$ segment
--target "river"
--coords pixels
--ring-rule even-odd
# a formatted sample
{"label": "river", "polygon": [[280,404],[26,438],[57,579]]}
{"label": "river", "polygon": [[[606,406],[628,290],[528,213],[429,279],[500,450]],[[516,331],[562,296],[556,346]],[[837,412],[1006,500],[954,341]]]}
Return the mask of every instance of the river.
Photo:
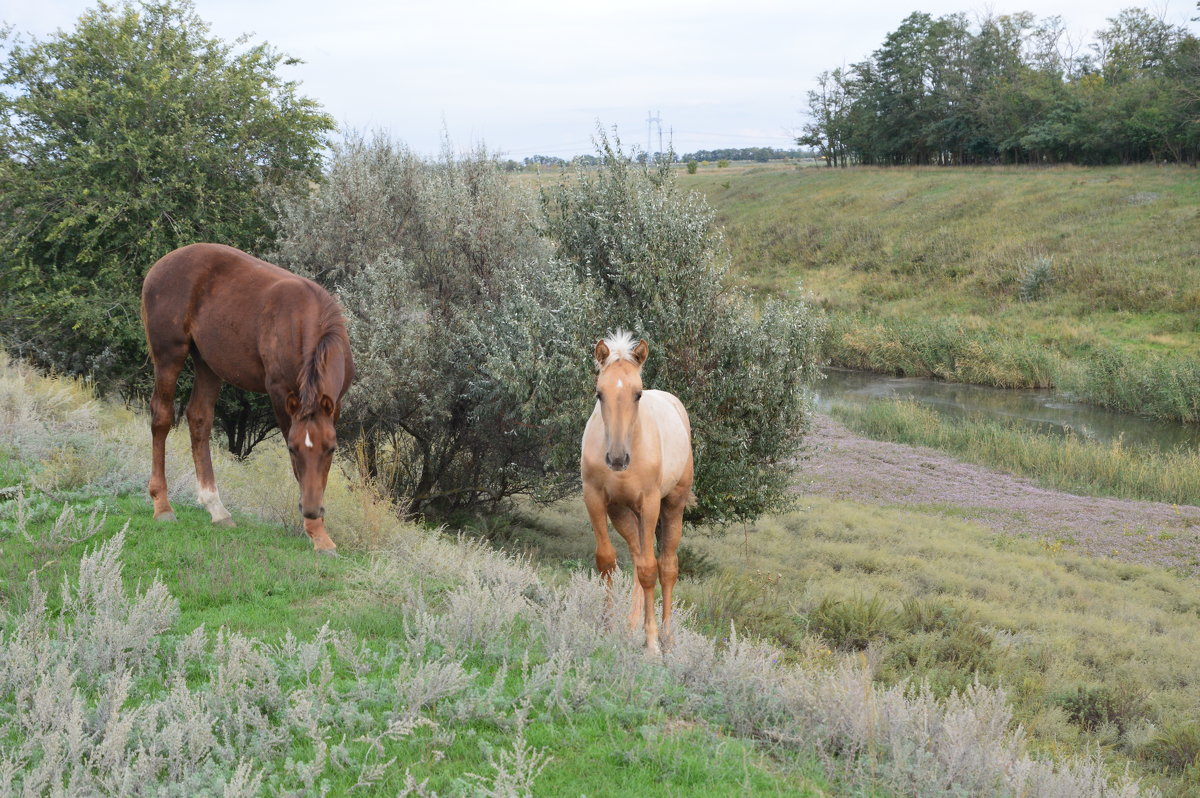
{"label": "river", "polygon": [[950,383],[917,378],[899,378],[866,372],[829,368],[814,387],[817,408],[827,413],[835,404],[864,404],[872,401],[897,399],[914,401],[950,418],[978,417],[1018,422],[1033,429],[1063,434],[1071,433],[1096,441],[1109,442],[1121,438],[1126,445],[1169,449],[1179,446],[1200,448],[1200,426],[1150,419],[1071,401],[1051,391],[992,388],[960,383]]}

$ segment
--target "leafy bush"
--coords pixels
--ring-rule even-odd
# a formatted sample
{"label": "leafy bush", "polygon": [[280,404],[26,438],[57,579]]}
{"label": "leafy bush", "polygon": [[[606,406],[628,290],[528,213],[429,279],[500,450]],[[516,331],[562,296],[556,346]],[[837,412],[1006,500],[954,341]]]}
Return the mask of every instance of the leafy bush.
{"label": "leafy bush", "polygon": [[509,183],[497,162],[482,150],[461,158],[447,150],[438,162],[426,162],[381,136],[371,140],[353,136],[335,150],[326,179],[309,199],[281,203],[282,230],[278,261],[335,289],[344,305],[359,377],[348,398],[343,428],[360,440],[365,469],[414,512],[442,514],[483,504],[494,506],[515,493],[550,499],[562,496],[576,482],[579,425],[588,413],[589,297],[570,271],[552,259],[548,245],[537,235],[535,199]]}
{"label": "leafy bush", "polygon": [[1105,725],[1111,725],[1122,735],[1137,721],[1145,717],[1147,712],[1146,697],[1144,692],[1125,682],[1114,685],[1077,685],[1074,690],[1054,695],[1053,699],[1067,714],[1071,721],[1088,731],[1096,731]]}
{"label": "leafy bush", "polygon": [[697,173],[698,169],[698,163],[694,160],[689,160],[686,166],[687,172],[689,175]]}

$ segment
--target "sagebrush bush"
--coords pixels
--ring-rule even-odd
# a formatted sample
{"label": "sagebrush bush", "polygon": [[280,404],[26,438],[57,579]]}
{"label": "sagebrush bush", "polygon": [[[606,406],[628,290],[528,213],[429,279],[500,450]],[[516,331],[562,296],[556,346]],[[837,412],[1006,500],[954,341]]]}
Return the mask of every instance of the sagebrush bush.
{"label": "sagebrush bush", "polygon": [[576,484],[578,429],[587,412],[591,325],[588,291],[556,260],[535,227],[539,211],[533,195],[513,184],[485,150],[458,156],[447,146],[440,160],[426,161],[380,135],[370,141],[352,135],[334,151],[326,178],[309,198],[282,202],[278,261],[336,291],[345,308],[358,374],[342,419],[343,440],[356,441],[364,471],[413,512],[446,514],[483,505],[494,510],[508,496],[526,494],[543,500],[559,497]]}
{"label": "sagebrush bush", "polygon": [[1053,263],[1051,259],[1044,257],[1039,257],[1024,271],[1021,277],[1019,287],[1019,299],[1024,302],[1033,302],[1042,299],[1054,281]]}
{"label": "sagebrush bush", "polygon": [[728,257],[713,213],[699,196],[679,190],[668,164],[640,167],[601,134],[599,167],[581,167],[574,179],[544,195],[541,207],[483,150],[460,157],[447,148],[438,161],[426,161],[381,136],[370,141],[353,136],[335,151],[326,178],[309,198],[280,202],[282,232],[274,259],[335,289],[345,308],[359,376],[347,399],[343,437],[362,441],[357,450],[365,471],[413,511],[446,515],[522,494],[549,501],[577,488],[579,431],[591,408],[592,350],[595,340],[618,328],[631,329],[652,346],[645,383],[677,394],[692,413],[699,503],[691,516],[716,520],[749,519],[786,503],[806,422],[803,387],[814,375],[820,319],[801,302],[757,304],[727,285]]}

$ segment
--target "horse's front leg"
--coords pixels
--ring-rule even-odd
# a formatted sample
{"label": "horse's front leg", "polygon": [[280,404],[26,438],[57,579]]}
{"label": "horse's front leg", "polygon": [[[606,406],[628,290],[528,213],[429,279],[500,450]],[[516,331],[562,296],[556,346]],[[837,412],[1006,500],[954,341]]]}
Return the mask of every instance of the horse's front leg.
{"label": "horse's front leg", "polygon": [[662,585],[662,620],[661,633],[663,645],[669,650],[673,644],[673,634],[671,622],[673,606],[673,589],[678,577],[678,566],[677,549],[682,537],[682,525],[684,509],[690,492],[690,488],[663,500],[661,520],[663,533],[660,541],[659,558],[659,578]]}
{"label": "horse's front leg", "polygon": [[[607,511],[612,520],[613,525],[626,541],[635,565],[640,561],[642,548],[640,540],[638,515],[627,506],[620,504],[610,504]],[[644,612],[643,607],[644,593],[635,576],[632,582],[628,626],[631,630],[642,624]]]}
{"label": "horse's front leg", "polygon": [[611,611],[612,599],[612,576],[616,563],[616,552],[609,535],[606,501],[601,490],[584,485],[584,500],[595,537],[595,561],[598,570],[606,582],[606,598],[608,607]]}
{"label": "horse's front leg", "polygon": [[636,562],[637,581],[643,592],[644,625],[646,637],[646,648],[653,654],[659,654],[661,650],[658,638],[658,627],[655,615],[655,589],[658,577],[658,568],[655,553],[655,533],[660,513],[661,497],[655,493],[642,497],[639,518],[641,557]]}
{"label": "horse's front leg", "polygon": [[190,431],[191,445],[197,480],[197,499],[209,512],[213,524],[224,527],[236,526],[230,514],[221,501],[216,485],[211,458],[211,435],[216,403],[222,381],[204,361],[194,355],[195,377],[192,392],[186,411]]}

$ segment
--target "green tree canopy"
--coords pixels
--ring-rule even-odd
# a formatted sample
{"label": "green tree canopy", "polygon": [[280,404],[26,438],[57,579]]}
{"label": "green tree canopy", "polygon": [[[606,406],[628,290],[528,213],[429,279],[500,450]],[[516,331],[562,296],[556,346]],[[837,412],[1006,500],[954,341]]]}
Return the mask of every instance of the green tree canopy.
{"label": "green tree canopy", "polygon": [[1060,17],[1037,18],[1029,12],[985,17],[972,27],[963,13],[938,17],[919,12],[909,15],[868,59],[817,77],[818,89],[808,92],[810,120],[797,143],[817,147],[830,166],[856,163],[897,165],[1073,161],[1083,163],[1110,163],[1164,159],[1195,164],[1200,152],[1197,78],[1200,41],[1184,27],[1173,25],[1144,10],[1131,8],[1110,19],[1086,51],[1071,40]]}
{"label": "green tree canopy", "polygon": [[[0,70],[0,286],[0,335],[9,350],[44,367],[93,377],[101,388],[136,396],[149,376],[138,308],[141,279],[150,265],[169,250],[194,241],[212,241],[260,251],[273,241],[263,192],[307,183],[320,175],[321,153],[333,120],[278,72],[291,60],[265,43],[253,44],[243,37],[229,44],[214,37],[189,0],[107,4],[83,13],[73,30],[30,42],[8,37]],[[226,422],[232,407],[223,402]]]}

